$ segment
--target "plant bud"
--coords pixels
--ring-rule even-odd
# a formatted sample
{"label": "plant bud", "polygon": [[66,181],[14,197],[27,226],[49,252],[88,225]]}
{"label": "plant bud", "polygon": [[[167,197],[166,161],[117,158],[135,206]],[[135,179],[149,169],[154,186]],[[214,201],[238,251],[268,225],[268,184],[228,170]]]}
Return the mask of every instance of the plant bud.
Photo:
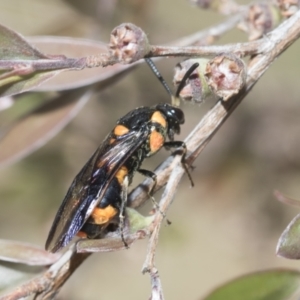
{"label": "plant bud", "polygon": [[143,58],[150,50],[150,46],[146,35],[142,29],[130,23],[124,23],[114,28],[111,34],[109,46],[110,54],[120,62],[120,63],[127,64],[131,63]]}
{"label": "plant bud", "polygon": [[191,74],[185,82],[184,86],[179,92],[179,97],[184,101],[200,104],[207,98],[211,95],[211,91],[208,86],[205,78],[204,77],[204,72],[206,68],[206,64],[210,60],[201,58],[202,59],[189,59],[184,61],[177,64],[175,68],[175,72],[173,80],[174,85],[178,88],[179,85],[187,72],[194,63],[199,63],[199,65]]}
{"label": "plant bud", "polygon": [[281,20],[281,16],[278,7],[269,3],[257,3],[250,6],[248,10],[248,14],[246,16],[243,22],[238,25],[238,28],[248,33],[248,38],[250,41],[255,40],[260,38],[267,33],[277,26]]}
{"label": "plant bud", "polygon": [[130,224],[130,232],[133,233],[137,231],[145,229],[153,222],[155,215],[148,216],[146,217],[140,214],[139,212],[132,208],[127,207],[126,210],[126,214]]}
{"label": "plant bud", "polygon": [[293,15],[293,14],[299,10],[300,6],[300,0],[277,0],[277,4],[279,7],[280,11],[283,16],[288,18],[289,17]]}
{"label": "plant bud", "polygon": [[206,69],[205,74],[206,79],[209,86],[216,95],[226,101],[231,97],[236,94],[244,87],[246,80],[247,76],[247,72],[245,63],[239,58],[233,54],[223,54],[217,56],[208,62]]}

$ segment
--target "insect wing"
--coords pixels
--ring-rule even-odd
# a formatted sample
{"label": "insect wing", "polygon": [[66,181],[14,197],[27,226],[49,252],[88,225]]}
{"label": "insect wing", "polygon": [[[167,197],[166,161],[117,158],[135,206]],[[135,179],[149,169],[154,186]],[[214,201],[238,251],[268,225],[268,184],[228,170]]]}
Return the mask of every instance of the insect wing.
{"label": "insect wing", "polygon": [[139,147],[144,143],[148,136],[148,131],[145,127],[141,127],[139,131],[131,131],[127,134],[120,137],[110,145],[111,140],[109,135],[78,174],[72,183],[58,211],[46,242],[46,249],[52,252],[56,252],[61,248],[67,245],[73,237],[77,234],[101,199],[114,176],[119,169],[134,152]]}

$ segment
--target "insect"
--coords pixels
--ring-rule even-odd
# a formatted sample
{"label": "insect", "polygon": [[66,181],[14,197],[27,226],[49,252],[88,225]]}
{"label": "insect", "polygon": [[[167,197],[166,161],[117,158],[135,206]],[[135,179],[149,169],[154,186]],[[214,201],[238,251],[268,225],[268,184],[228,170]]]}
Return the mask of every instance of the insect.
{"label": "insect", "polygon": [[150,107],[140,107],[133,110],[118,120],[115,127],[77,175],[73,181],[57,213],[46,242],[46,249],[52,252],[56,252],[67,245],[76,235],[88,238],[100,238],[108,229],[120,227],[121,237],[126,246],[123,235],[124,217],[127,198],[127,190],[136,171],[156,181],[156,176],[153,172],[139,168],[144,159],[153,155],[162,148],[182,147],[183,151],[182,158],[183,166],[187,169],[184,163],[186,148],[184,142],[174,140],[174,135],[180,133],[180,127],[184,122],[184,113],[178,108],[166,103]]}

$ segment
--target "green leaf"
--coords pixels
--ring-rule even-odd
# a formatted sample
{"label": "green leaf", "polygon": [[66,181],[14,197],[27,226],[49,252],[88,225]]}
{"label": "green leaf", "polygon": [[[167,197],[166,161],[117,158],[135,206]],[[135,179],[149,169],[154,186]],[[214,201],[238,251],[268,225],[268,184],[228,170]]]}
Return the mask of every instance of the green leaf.
{"label": "green leaf", "polygon": [[266,271],[254,273],[238,278],[218,288],[202,300],[204,300],[250,300],[286,300],[295,295],[296,292],[299,296],[300,272],[291,270],[269,270],[271,271]]}
{"label": "green leaf", "polygon": [[278,242],[277,247],[277,255],[287,258],[292,259],[300,259],[300,214],[298,214],[290,223],[284,231],[281,236]]}
{"label": "green leaf", "polygon": [[0,239],[0,260],[11,262],[37,266],[50,265],[57,261],[61,254],[56,254],[50,253],[39,247],[31,244],[16,241]]}
{"label": "green leaf", "polygon": [[61,70],[57,70],[53,71],[46,71],[42,72],[42,71],[30,74],[31,75],[21,76],[14,72],[6,73],[7,76],[0,78],[0,97],[10,96],[34,89],[51,78],[63,71]]}

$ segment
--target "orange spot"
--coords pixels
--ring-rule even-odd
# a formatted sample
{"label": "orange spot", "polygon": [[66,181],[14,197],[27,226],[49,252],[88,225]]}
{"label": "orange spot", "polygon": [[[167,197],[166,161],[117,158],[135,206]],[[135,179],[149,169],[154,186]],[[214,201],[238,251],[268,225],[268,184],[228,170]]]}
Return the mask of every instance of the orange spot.
{"label": "orange spot", "polygon": [[122,166],[116,174],[115,176],[120,184],[122,185],[125,177],[126,176],[128,175],[128,169],[124,166]]}
{"label": "orange spot", "polygon": [[114,129],[114,134],[117,136],[121,136],[129,132],[129,130],[126,126],[122,125],[117,125]]}
{"label": "orange spot", "polygon": [[92,219],[93,219],[94,223],[99,225],[108,223],[118,212],[116,208],[115,208],[110,205],[109,205],[105,208],[98,208],[96,207],[93,211],[91,215]]}
{"label": "orange spot", "polygon": [[157,132],[158,131],[153,131],[150,135],[150,141],[149,139],[150,149],[152,153],[153,153],[157,152],[161,147],[162,149],[163,143],[164,145],[165,140],[161,133]]}
{"label": "orange spot", "polygon": [[85,232],[79,231],[76,235],[81,238],[87,238],[87,234]]}
{"label": "orange spot", "polygon": [[151,121],[159,124],[163,127],[165,128],[167,127],[167,123],[165,118],[163,114],[161,112],[157,111],[155,112],[154,112],[151,118]]}
{"label": "orange spot", "polygon": [[111,138],[109,141],[109,143],[110,145],[114,143],[116,140],[117,139]]}

